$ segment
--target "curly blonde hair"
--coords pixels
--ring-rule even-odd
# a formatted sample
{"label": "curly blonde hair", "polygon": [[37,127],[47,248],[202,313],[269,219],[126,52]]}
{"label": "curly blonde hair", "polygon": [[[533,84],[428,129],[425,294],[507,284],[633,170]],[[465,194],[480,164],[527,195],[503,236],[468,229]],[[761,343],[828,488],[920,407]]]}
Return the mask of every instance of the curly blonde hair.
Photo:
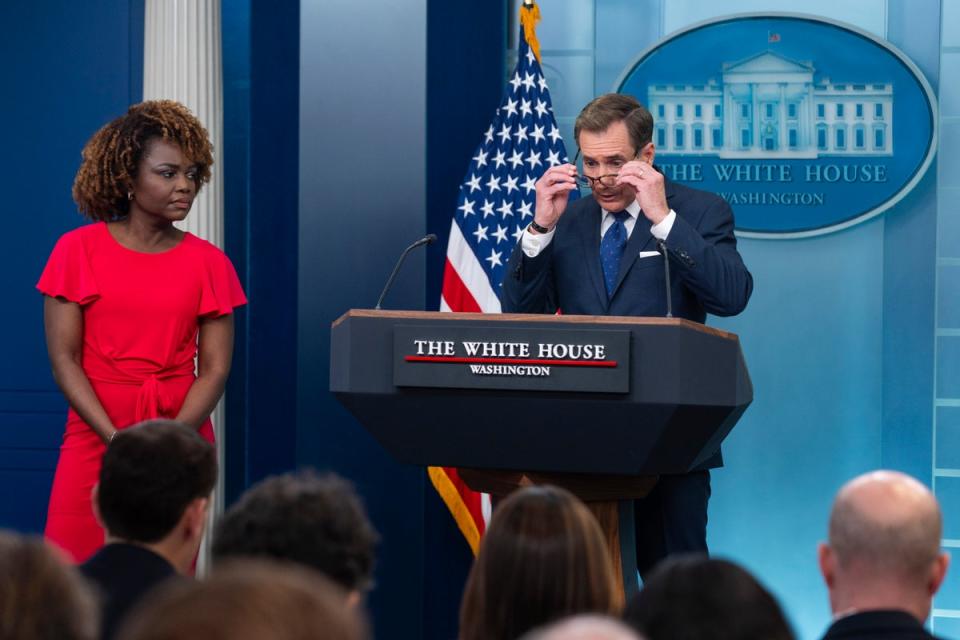
{"label": "curly blonde hair", "polygon": [[114,220],[126,216],[129,211],[128,192],[137,174],[138,166],[152,139],[159,138],[179,145],[184,155],[197,165],[197,191],[210,180],[210,168],[213,163],[212,148],[208,132],[194,115],[182,104],[169,100],[154,100],[132,105],[126,113],[105,125],[91,137],[82,151],[82,162],[74,181],[72,195],[81,213],[93,220]]}

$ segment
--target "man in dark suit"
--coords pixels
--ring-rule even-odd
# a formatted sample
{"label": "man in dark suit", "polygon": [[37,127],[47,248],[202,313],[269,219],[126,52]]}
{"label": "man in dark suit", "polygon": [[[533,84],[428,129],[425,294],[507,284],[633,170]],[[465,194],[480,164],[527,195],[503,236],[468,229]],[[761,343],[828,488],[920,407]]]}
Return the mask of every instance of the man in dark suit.
{"label": "man in dark suit", "polygon": [[101,596],[102,616],[102,639],[112,638],[126,614],[157,585],[177,575],[190,575],[204,531],[209,500],[217,475],[216,453],[213,446],[202,438],[195,430],[174,421],[154,420],[118,432],[108,445],[93,496],[94,512],[107,533],[107,544],[80,567],[82,573],[93,582]]}
{"label": "man in dark suit", "polygon": [[[536,208],[534,218],[511,255],[503,285],[502,304],[504,312],[639,316],[664,316],[668,308],[662,250],[670,259],[672,315],[704,323],[707,312],[726,317],[743,311],[752,291],[752,278],[737,251],[733,215],[729,205],[718,196],[670,182],[654,166],[653,117],[633,96],[609,94],[596,98],[582,110],[575,123],[575,134],[583,159],[582,176],[571,163],[548,168],[536,185]],[[707,504],[710,494],[710,468],[722,466],[719,452],[699,468],[684,474],[662,476],[649,496],[636,502],[638,569],[645,575],[660,559],[677,552],[706,551]],[[578,183],[591,188],[593,197],[567,202]]]}
{"label": "man in dark suit", "polygon": [[933,598],[943,581],[949,564],[949,555],[940,551],[942,520],[939,507],[933,494],[917,480],[898,472],[878,471],[857,477],[842,488],[835,499],[829,522],[829,543],[820,543],[818,551],[820,569],[828,588],[834,620],[824,636],[825,640],[889,639],[894,640],[930,640],[935,638],[923,628],[923,623],[929,615]]}

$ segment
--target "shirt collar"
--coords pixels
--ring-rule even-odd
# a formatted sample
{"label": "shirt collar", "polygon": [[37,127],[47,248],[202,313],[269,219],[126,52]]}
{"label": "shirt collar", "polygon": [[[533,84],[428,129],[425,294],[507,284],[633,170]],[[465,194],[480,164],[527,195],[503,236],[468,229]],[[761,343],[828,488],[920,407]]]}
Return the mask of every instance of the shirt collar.
{"label": "shirt collar", "polygon": [[[635,199],[628,206],[624,211],[627,211],[633,220],[637,219],[640,213],[640,206]],[[603,218],[605,219],[608,215],[612,215],[614,213],[607,210],[600,208],[603,212]]]}

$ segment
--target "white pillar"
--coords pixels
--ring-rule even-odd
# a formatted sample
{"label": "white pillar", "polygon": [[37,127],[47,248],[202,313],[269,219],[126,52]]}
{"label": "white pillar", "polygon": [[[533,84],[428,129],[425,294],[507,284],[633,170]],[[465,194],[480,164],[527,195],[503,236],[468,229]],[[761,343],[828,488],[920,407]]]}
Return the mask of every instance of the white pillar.
{"label": "white pillar", "polygon": [[[220,0],[146,0],[145,13],[144,85],[143,100],[170,99],[182,103],[192,111],[208,131],[214,150],[214,164],[210,181],[199,194],[187,219],[178,226],[222,248],[224,243],[223,222],[223,104]],[[209,531],[217,515],[223,512],[224,446],[224,413],[222,400],[212,414],[220,472],[208,518],[208,534],[204,539],[198,562],[198,572],[203,573],[209,565]]]}
{"label": "white pillar", "polygon": [[145,13],[144,100],[171,99],[180,102],[189,108],[206,128],[213,144],[215,162],[210,183],[199,194],[188,218],[180,227],[219,246],[223,247],[223,157],[219,155],[222,149],[223,129],[220,0],[146,0]]}

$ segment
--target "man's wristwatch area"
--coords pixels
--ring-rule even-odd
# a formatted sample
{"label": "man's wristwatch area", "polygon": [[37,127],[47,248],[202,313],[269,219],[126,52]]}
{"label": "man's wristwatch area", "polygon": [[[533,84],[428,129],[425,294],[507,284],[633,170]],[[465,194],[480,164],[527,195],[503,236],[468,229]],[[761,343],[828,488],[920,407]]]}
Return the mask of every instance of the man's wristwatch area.
{"label": "man's wristwatch area", "polygon": [[543,234],[550,233],[552,229],[547,228],[537,224],[535,220],[532,220],[529,225],[529,229],[530,228],[538,233]]}

